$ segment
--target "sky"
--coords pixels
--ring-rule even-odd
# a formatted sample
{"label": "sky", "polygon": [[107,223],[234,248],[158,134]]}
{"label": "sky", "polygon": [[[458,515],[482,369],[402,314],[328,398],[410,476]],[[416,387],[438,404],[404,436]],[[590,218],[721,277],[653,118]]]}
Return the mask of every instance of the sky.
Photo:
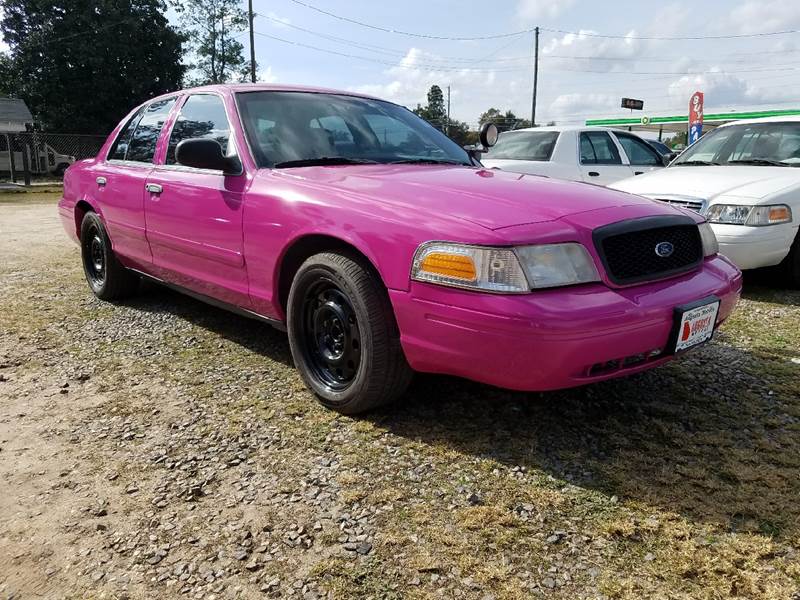
{"label": "sky", "polygon": [[[529,119],[531,112],[534,37],[531,28],[540,27],[540,60],[537,123],[581,124],[587,118],[632,116],[619,106],[622,96],[644,100],[644,110],[634,116],[686,114],[689,97],[697,90],[705,92],[706,112],[768,108],[800,108],[800,0],[615,1],[563,0],[503,0],[491,3],[484,0],[404,0],[400,2],[352,0],[253,0],[259,81],[313,85],[368,93],[411,107],[424,102],[431,84],[451,89],[451,116],[476,128],[480,114],[491,106]],[[247,32],[238,35],[249,53]]]}
{"label": "sky", "polygon": [[[644,110],[634,116],[686,114],[690,95],[697,90],[705,92],[706,112],[763,108],[800,108],[800,32],[776,35],[761,35],[800,29],[800,0],[722,0],[662,2],[635,1],[531,0],[476,1],[408,0],[397,2],[350,0],[254,0],[256,47],[260,81],[306,84],[365,92],[412,107],[424,102],[429,86],[451,87],[451,116],[475,127],[481,113],[491,106],[529,119],[531,112],[534,34],[529,29],[541,27],[537,121],[578,124],[591,117],[631,116],[620,104],[622,96],[645,100]],[[718,37],[699,40],[646,39],[642,38]],[[491,38],[487,39],[440,39],[436,38]],[[339,17],[323,14],[313,6]]]}

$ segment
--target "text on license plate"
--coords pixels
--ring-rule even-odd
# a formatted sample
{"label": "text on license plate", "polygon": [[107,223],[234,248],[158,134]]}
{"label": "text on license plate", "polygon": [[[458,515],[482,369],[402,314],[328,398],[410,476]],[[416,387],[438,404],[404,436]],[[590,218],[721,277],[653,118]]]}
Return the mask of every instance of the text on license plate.
{"label": "text on license plate", "polygon": [[719,300],[707,304],[687,310],[682,314],[678,326],[678,332],[675,350],[677,352],[707,341],[712,337],[719,307]]}

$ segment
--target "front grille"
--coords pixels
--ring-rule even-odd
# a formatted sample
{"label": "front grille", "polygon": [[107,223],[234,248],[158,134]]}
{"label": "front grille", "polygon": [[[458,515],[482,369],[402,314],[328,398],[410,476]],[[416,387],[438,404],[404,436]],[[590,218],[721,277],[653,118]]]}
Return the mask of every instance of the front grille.
{"label": "front grille", "polygon": [[[695,269],[703,259],[702,243],[697,225],[691,218],[680,216],[662,216],[630,220],[599,228],[593,232],[594,241],[599,255],[604,265],[609,280],[616,285],[625,285],[664,278]],[[667,256],[658,255],[655,248],[664,242],[672,244],[672,253]]]}
{"label": "front grille", "polygon": [[655,198],[659,201],[669,204],[679,206],[690,209],[696,212],[700,212],[703,206],[702,200],[694,200],[670,198]]}

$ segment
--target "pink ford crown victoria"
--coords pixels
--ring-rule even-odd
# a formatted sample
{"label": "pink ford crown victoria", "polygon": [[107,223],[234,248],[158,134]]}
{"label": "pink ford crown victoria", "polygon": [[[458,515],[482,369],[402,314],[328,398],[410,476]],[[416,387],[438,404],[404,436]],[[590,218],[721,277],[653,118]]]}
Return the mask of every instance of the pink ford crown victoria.
{"label": "pink ford crown victoria", "polygon": [[517,390],[554,390],[650,369],[705,341],[734,308],[741,289],[741,272],[718,253],[714,234],[700,215],[646,199],[589,185],[483,169],[476,158],[402,106],[346,92],[278,86],[234,85],[191,89],[156,98],[133,110],[110,136],[97,157],[69,167],[59,208],[65,229],[80,245],[86,278],[95,296],[111,301],[135,292],[143,275],[210,302],[287,329],[293,358],[305,382],[325,405],[347,414],[363,411],[402,395],[414,371],[445,373]]}

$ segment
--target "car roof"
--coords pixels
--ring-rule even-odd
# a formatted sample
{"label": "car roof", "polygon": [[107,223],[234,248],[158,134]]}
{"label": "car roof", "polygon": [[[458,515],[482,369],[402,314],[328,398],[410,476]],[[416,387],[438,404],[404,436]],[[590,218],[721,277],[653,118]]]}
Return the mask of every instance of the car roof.
{"label": "car roof", "polygon": [[219,84],[180,89],[163,95],[158,97],[168,97],[178,93],[219,92],[230,92],[235,93],[265,91],[302,92],[309,93],[321,93],[343,95],[358,97],[376,100],[381,99],[367,94],[352,91],[288,84],[237,83],[231,84]]}
{"label": "car roof", "polygon": [[588,126],[556,126],[548,126],[524,128],[509,130],[502,133],[513,132],[546,132],[551,131],[558,132],[581,131],[610,131],[628,133],[636,133],[634,132],[629,132],[626,130],[615,128]]}
{"label": "car roof", "polygon": [[745,124],[756,123],[778,123],[782,122],[791,123],[795,123],[800,122],[800,115],[797,116],[792,115],[788,116],[783,116],[765,117],[753,119],[747,119],[732,121],[719,126],[722,127],[726,127]]}

